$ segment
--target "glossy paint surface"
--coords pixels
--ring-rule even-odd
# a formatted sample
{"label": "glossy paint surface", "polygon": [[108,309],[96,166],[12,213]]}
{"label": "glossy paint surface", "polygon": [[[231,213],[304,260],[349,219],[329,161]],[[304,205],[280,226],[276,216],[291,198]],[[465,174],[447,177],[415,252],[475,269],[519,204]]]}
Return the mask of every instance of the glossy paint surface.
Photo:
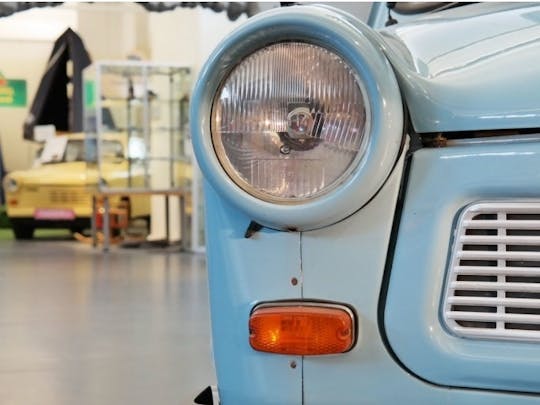
{"label": "glossy paint surface", "polygon": [[[460,49],[449,31],[443,39],[434,34],[445,29],[441,16],[423,24],[415,43],[454,44],[441,58],[441,74],[431,77],[404,46],[413,38],[397,31],[384,37],[356,20],[330,8],[304,6],[278,10],[254,18],[223,42],[203,70],[193,97],[191,121],[195,152],[206,177],[205,187],[209,277],[215,362],[222,404],[327,404],[390,403],[505,404],[538,403],[540,396],[467,389],[463,387],[534,391],[538,385],[538,348],[487,342],[465,342],[446,333],[439,320],[439,307],[452,224],[458,209],[480,198],[540,197],[535,167],[539,167],[540,143],[533,139],[526,142],[495,141],[416,152],[391,277],[386,308],[379,303],[403,165],[403,157],[388,178],[374,154],[369,157],[379,181],[387,179],[381,189],[374,186],[377,181],[359,176],[343,185],[343,190],[313,204],[294,206],[267,205],[241,191],[226,175],[215,157],[208,130],[212,97],[222,78],[243,53],[285,36],[325,43],[352,59],[359,49],[377,58],[385,51],[396,69],[416,128],[427,132],[532,126],[538,119],[532,93],[523,94],[526,85],[518,77],[514,87],[498,69],[514,67],[501,62],[502,56],[534,59],[519,47],[488,56],[485,61],[466,61],[447,72]],[[359,341],[350,353],[339,355],[310,357],[284,356],[255,352],[249,345],[248,317],[253,307],[260,302],[299,298],[331,300],[351,305],[359,319]],[[494,26],[504,26],[495,14],[450,17],[472,5],[447,17],[454,30],[463,29],[458,21],[474,19],[477,31],[486,17]],[[244,239],[245,230],[252,219],[280,230],[291,224],[306,232],[283,232],[265,228],[250,239]],[[386,123],[395,142],[396,97],[380,99],[393,105]],[[379,319],[381,309],[386,311],[385,332],[402,367],[385,344]],[[362,187],[379,193],[361,209],[358,196],[366,197]],[[518,31],[521,18],[509,11],[508,23]],[[393,78],[370,84],[376,92]],[[538,77],[521,68],[533,87]],[[493,89],[502,80],[505,100]],[[397,160],[391,153],[384,154],[386,163]],[[357,62],[362,74],[368,74],[367,65]],[[525,47],[537,48],[538,42],[533,41]],[[353,43],[345,38],[355,31]],[[521,112],[530,109],[531,117]]]}
{"label": "glossy paint surface", "polygon": [[540,105],[537,94],[540,87],[540,5],[526,7],[519,3],[490,3],[469,5],[432,14],[410,23],[396,25],[383,30],[380,37],[388,57],[395,69],[416,131],[420,133],[515,128],[540,128]]}
{"label": "glossy paint surface", "polygon": [[[401,160],[382,190],[368,205],[354,215],[339,223],[323,229],[302,233],[303,294],[305,298],[316,298],[347,303],[353,307],[358,317],[358,342],[350,352],[341,355],[304,357],[303,364],[304,388],[304,404],[317,405],[338,404],[342,405],[371,404],[509,404],[534,403],[538,398],[518,395],[455,389],[433,385],[420,380],[399,365],[392,357],[382,339],[379,329],[379,300],[388,250],[393,217],[402,174],[403,160]],[[397,337],[405,345],[410,344],[415,338],[403,334]],[[419,358],[427,355],[419,347],[415,354]],[[411,292],[418,294],[418,290],[408,286]],[[401,325],[403,329],[411,329],[405,325]],[[467,373],[461,368],[460,374]],[[432,366],[438,368],[440,363]]]}
{"label": "glossy paint surface", "polygon": [[[312,404],[317,405],[338,404],[349,405],[362,403],[385,404],[405,403],[424,404],[442,403],[451,404],[522,404],[535,403],[537,398],[529,396],[455,389],[451,390],[426,383],[399,366],[385,347],[378,328],[378,304],[395,204],[399,190],[403,159],[381,191],[365,208],[345,220],[324,229],[301,233],[289,233],[264,229],[251,239],[242,238],[249,218],[227,203],[206,183],[210,295],[214,354],[220,397],[222,405],[251,404]],[[247,323],[252,308],[259,302],[294,298],[321,299],[344,302],[352,306],[359,319],[359,339],[352,351],[341,355],[307,357],[285,356],[255,352],[249,345]],[[291,282],[292,276],[300,281],[295,287]],[[291,368],[291,361],[296,361],[296,368]],[[420,356],[425,352],[420,350],[415,355]]]}
{"label": "glossy paint surface", "polygon": [[[270,11],[254,17],[224,40],[212,55],[202,70],[193,94],[191,120],[194,151],[202,171],[213,188],[233,205],[238,207],[252,219],[271,228],[304,230],[315,229],[334,223],[353,213],[368,201],[380,188],[390,173],[398,157],[402,140],[403,124],[403,108],[398,85],[390,65],[379,48],[365,36],[371,30],[359,21],[354,26],[338,11],[326,7],[304,6],[294,6]],[[228,177],[216,157],[210,134],[210,117],[214,95],[224,77],[245,56],[262,47],[271,43],[291,40],[303,41],[329,48],[344,58],[357,73],[364,84],[371,111],[371,131],[365,155],[351,175],[330,193],[303,204],[274,204],[260,200],[245,192]]]}
{"label": "glossy paint surface", "polygon": [[[335,225],[319,230],[302,233],[303,292],[305,297],[343,302],[352,306],[356,312],[358,320],[358,340],[356,345],[349,353],[333,356],[304,357],[304,379],[305,399],[307,404],[327,404],[331,403],[352,404],[360,398],[366,402],[383,402],[391,399],[390,392],[381,391],[380,380],[387,372],[394,371],[397,378],[408,378],[407,374],[396,366],[386,351],[378,333],[377,311],[378,299],[385,264],[395,205],[397,198],[402,170],[403,160],[401,160],[398,167],[393,173],[388,182],[373,201],[353,216]],[[332,378],[322,378],[326,374]]]}
{"label": "glossy paint surface", "polygon": [[[261,404],[265,405],[298,404],[302,401],[301,357],[276,355],[254,351],[249,344],[248,320],[251,311],[258,302],[282,299],[299,299],[301,295],[301,285],[292,286],[292,277],[301,278],[300,251],[300,234],[274,231],[263,229],[248,240],[243,236],[251,219],[223,199],[206,183],[205,187],[206,209],[207,250],[214,358],[221,404]],[[296,362],[297,368],[291,368],[292,361]]]}
{"label": "glossy paint surface", "polygon": [[441,299],[454,226],[460,211],[469,204],[484,200],[503,200],[540,199],[540,177],[537,170],[540,165],[540,142],[537,136],[508,140],[493,138],[440,149],[424,149],[415,153],[391,272],[385,314],[385,329],[392,349],[405,366],[422,378],[437,384],[460,387],[482,388],[539,393],[538,377],[540,373],[540,346],[532,343],[469,339],[452,336],[441,323]]}

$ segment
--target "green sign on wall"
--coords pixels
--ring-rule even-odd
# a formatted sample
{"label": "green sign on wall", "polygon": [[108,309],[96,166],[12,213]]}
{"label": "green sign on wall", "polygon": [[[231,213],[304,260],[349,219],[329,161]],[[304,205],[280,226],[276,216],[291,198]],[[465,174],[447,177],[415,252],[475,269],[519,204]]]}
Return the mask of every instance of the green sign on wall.
{"label": "green sign on wall", "polygon": [[87,108],[93,108],[95,105],[95,85],[94,81],[93,81],[88,80],[84,81],[84,107]]}
{"label": "green sign on wall", "polygon": [[25,107],[27,104],[27,85],[26,80],[14,79],[5,79],[0,76],[0,107]]}

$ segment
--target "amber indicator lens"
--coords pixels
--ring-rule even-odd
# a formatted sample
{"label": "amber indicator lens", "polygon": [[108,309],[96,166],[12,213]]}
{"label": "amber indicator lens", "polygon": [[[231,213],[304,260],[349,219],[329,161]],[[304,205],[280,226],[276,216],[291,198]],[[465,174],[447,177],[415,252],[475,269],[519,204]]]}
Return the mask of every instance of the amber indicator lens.
{"label": "amber indicator lens", "polygon": [[264,304],[252,312],[249,322],[250,342],[252,348],[258,351],[281,354],[298,355],[318,355],[342,353],[351,349],[354,343],[354,321],[352,313],[346,307],[318,305],[314,306],[307,305],[271,306]]}

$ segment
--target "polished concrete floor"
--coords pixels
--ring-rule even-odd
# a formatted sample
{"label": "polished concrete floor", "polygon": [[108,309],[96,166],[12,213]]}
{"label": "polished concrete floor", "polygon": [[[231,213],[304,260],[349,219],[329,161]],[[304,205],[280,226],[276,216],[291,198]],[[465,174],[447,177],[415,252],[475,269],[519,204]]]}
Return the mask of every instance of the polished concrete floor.
{"label": "polished concrete floor", "polygon": [[194,397],[205,385],[216,384],[211,355],[206,268],[203,256],[159,249],[133,250],[114,248],[106,254],[78,242],[65,240],[44,240],[24,242],[0,241],[0,405],[127,404],[191,404]]}

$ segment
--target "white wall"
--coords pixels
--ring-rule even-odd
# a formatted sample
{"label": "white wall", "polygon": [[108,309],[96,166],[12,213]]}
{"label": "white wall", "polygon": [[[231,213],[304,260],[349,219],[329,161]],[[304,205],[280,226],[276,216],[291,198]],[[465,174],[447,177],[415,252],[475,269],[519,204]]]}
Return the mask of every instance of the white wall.
{"label": "white wall", "polygon": [[147,13],[142,6],[131,3],[76,3],[76,8],[78,16],[78,30],[93,61],[126,59],[127,55],[138,49],[144,56],[149,56],[148,38],[149,34],[147,22],[148,18]]}
{"label": "white wall", "polygon": [[[194,84],[198,72],[207,58],[224,36],[246,19],[245,15],[234,22],[229,21],[225,12],[218,13],[198,7],[193,9],[189,8],[178,8],[173,11],[149,14],[149,23],[151,58],[154,62],[175,63],[190,67],[192,71],[192,84]],[[152,228],[148,240],[159,240],[164,238],[165,232],[165,219],[162,214],[165,202],[163,196],[152,196]],[[179,219],[177,215],[179,210],[177,198],[170,198],[170,216],[169,220],[171,233],[171,240],[177,240],[181,237],[178,227]],[[200,217],[195,215],[192,219],[195,231],[191,235],[198,235],[197,225],[202,224]],[[197,204],[198,196],[194,196],[194,204]],[[152,148],[159,148],[160,144],[155,144]],[[198,247],[196,243],[193,247]]]}
{"label": "white wall", "polygon": [[149,24],[151,56],[153,61],[170,62],[177,63],[192,67],[194,71],[194,77],[217,44],[232,30],[246,20],[245,14],[232,23],[227,17],[225,12],[217,13],[208,9],[198,7],[193,9],[189,8],[178,8],[172,11],[160,13],[149,13]]}

